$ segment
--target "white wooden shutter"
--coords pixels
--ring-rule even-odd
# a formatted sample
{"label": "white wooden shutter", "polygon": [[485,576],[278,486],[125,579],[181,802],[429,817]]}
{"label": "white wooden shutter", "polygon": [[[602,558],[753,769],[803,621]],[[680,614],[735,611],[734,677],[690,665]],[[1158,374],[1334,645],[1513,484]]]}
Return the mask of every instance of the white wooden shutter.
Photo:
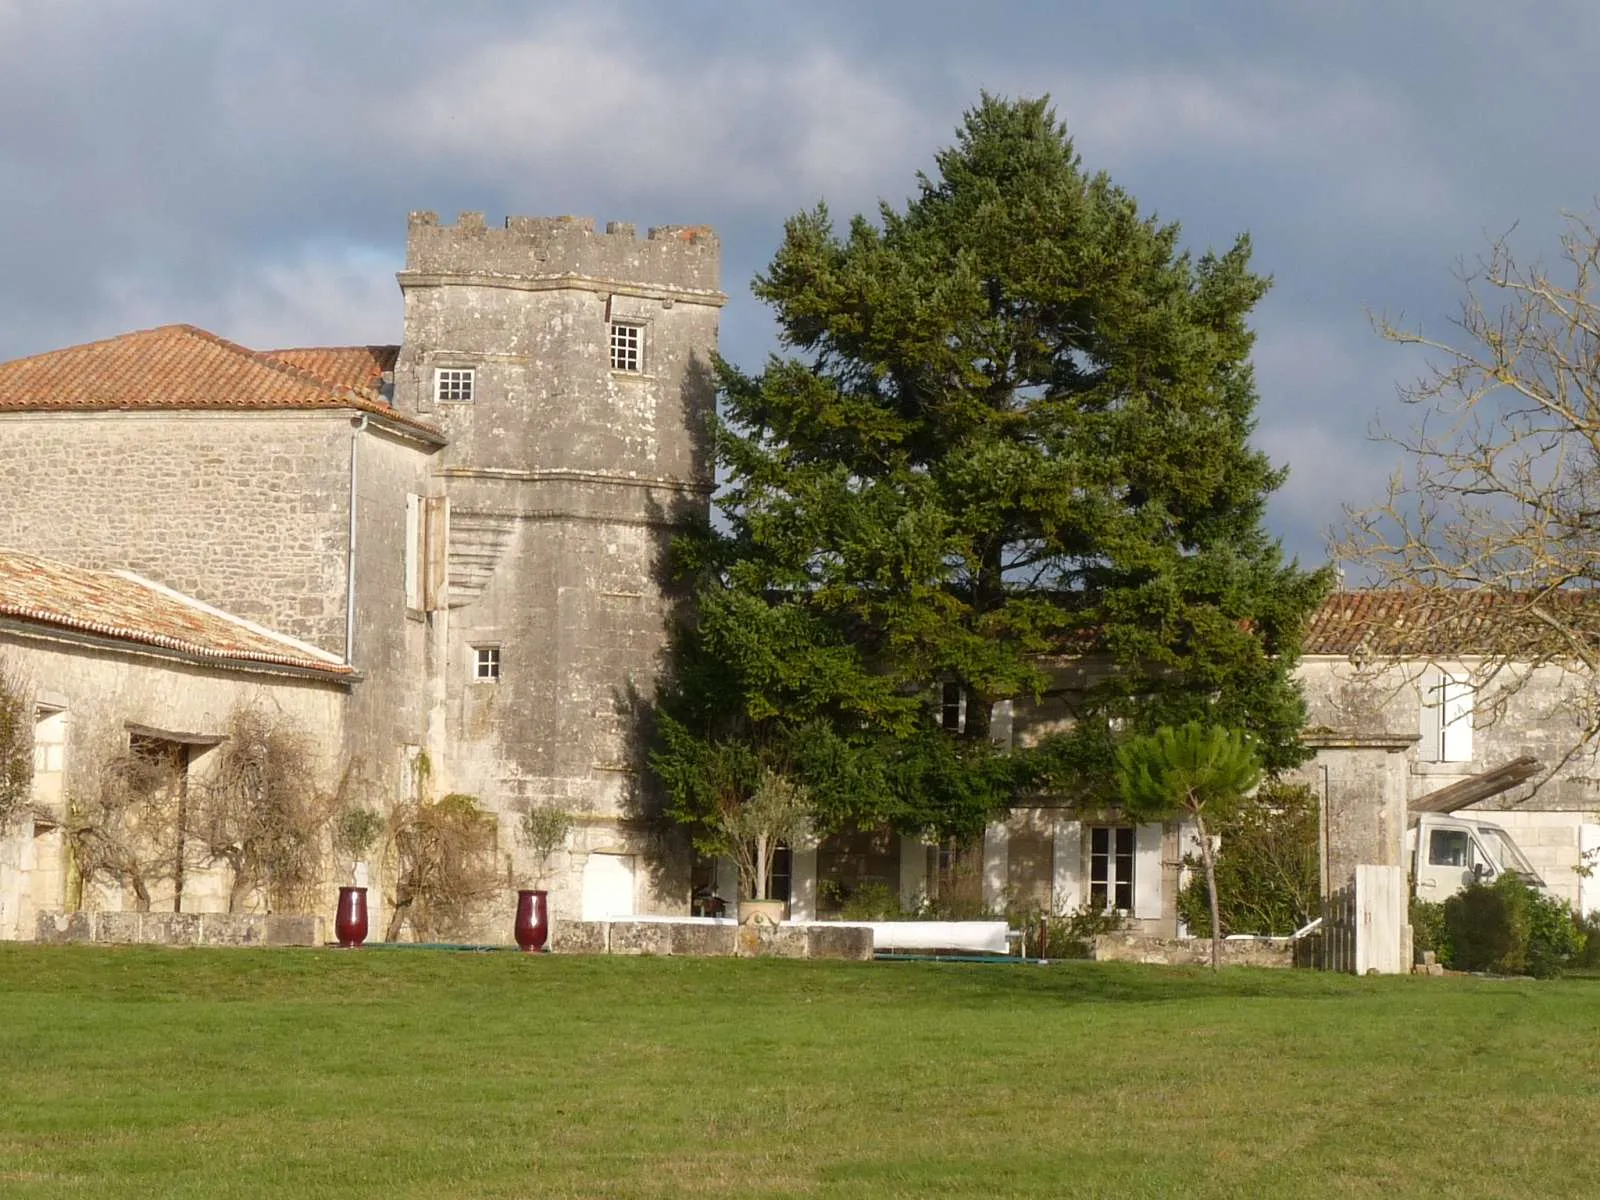
{"label": "white wooden shutter", "polygon": [[406,608],[419,611],[423,606],[421,544],[423,525],[423,497],[414,494],[406,496],[406,509],[404,539],[404,586]]}
{"label": "white wooden shutter", "polygon": [[1062,818],[1057,821],[1053,845],[1052,866],[1052,907],[1058,913],[1069,914],[1077,910],[1083,903],[1080,880],[1082,852],[1082,826],[1080,821]]}
{"label": "white wooden shutter", "polygon": [[1474,690],[1470,682],[1445,677],[1441,693],[1443,706],[1440,762],[1469,762],[1473,755],[1472,747]]}
{"label": "white wooden shutter", "polygon": [[1139,825],[1136,831],[1134,878],[1134,917],[1141,919],[1160,919],[1162,912],[1163,878],[1164,874],[1162,860],[1163,826],[1158,823]]}

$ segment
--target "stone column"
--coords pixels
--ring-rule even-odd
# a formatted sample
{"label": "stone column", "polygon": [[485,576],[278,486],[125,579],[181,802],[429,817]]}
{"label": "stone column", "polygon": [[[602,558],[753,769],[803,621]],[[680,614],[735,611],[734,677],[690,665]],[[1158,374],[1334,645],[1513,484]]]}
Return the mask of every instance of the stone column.
{"label": "stone column", "polygon": [[991,911],[998,911],[1004,907],[1009,857],[1009,831],[1005,822],[991,822],[985,831],[983,847],[983,900],[985,907]]}
{"label": "stone column", "polygon": [[900,841],[899,899],[902,908],[908,911],[913,910],[921,898],[925,898],[928,893],[928,846],[919,838],[902,835]]}
{"label": "stone column", "polygon": [[790,921],[811,921],[817,919],[817,891],[818,851],[815,844],[803,847],[797,846],[791,850],[790,900],[789,917]]}

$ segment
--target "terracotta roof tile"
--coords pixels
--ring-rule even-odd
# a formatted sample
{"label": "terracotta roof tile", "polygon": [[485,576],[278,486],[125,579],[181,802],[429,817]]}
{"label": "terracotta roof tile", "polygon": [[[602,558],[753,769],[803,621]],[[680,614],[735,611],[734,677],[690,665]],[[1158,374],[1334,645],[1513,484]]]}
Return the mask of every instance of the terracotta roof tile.
{"label": "terracotta roof tile", "polygon": [[259,353],[263,356],[290,365],[330,386],[368,392],[377,396],[385,373],[393,370],[400,347],[390,345],[386,346],[314,347],[266,350]]}
{"label": "terracotta roof tile", "polygon": [[[0,411],[94,411],[152,409],[242,410],[350,408],[379,415],[443,441],[443,435],[433,426],[393,409],[370,390],[354,388],[348,380],[355,370],[355,356],[340,347],[321,353],[306,367],[274,355],[256,352],[189,325],[170,325],[0,363]],[[375,361],[379,348],[357,348]]]}
{"label": "terracotta roof tile", "polygon": [[211,660],[224,667],[291,667],[341,677],[354,672],[337,657],[219,610],[130,573],[91,570],[19,552],[0,550],[0,617],[164,649]]}
{"label": "terracotta roof tile", "polygon": [[[1533,595],[1483,591],[1453,592],[1418,588],[1414,590],[1335,591],[1309,619],[1303,649],[1304,654],[1348,656],[1361,652],[1377,656],[1503,655],[1542,657],[1562,650],[1549,626],[1532,613]],[[1585,631],[1588,638],[1600,632],[1600,595],[1577,589],[1538,598],[1541,607],[1560,610],[1563,625]]]}

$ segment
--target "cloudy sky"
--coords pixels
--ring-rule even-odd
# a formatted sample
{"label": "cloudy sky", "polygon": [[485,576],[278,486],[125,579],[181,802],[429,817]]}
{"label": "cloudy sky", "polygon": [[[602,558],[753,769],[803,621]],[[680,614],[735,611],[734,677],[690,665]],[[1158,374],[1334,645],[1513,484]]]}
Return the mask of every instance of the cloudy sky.
{"label": "cloudy sky", "polygon": [[582,215],[648,224],[712,223],[724,238],[724,353],[752,365],[772,346],[771,324],[746,285],[772,254],[784,217],[825,197],[838,216],[904,197],[982,88],[1008,95],[1051,94],[1088,167],[1105,170],[1200,249],[1251,232],[1259,266],[1277,281],[1257,315],[1262,446],[1293,472],[1272,506],[1272,524],[1290,549],[1315,562],[1342,503],[1375,497],[1394,460],[1366,437],[1375,416],[1403,424],[1394,391],[1420,364],[1371,334],[1369,310],[1444,334],[1459,293],[1451,268],[1507,228],[1532,253],[1553,247],[1563,211],[1590,211],[1599,187],[1591,65],[1600,58],[1600,7],[1585,0],[1193,3],[882,0],[636,4],[258,0],[250,5],[151,0],[0,0],[0,359],[181,320],[255,346],[398,340],[400,311],[396,284],[408,209]]}

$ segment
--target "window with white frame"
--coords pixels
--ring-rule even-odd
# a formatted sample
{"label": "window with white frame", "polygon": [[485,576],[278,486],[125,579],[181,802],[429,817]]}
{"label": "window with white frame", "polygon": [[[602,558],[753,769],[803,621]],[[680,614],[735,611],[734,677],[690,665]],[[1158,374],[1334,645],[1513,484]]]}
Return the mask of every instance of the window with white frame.
{"label": "window with white frame", "polygon": [[609,328],[610,364],[611,370],[633,373],[642,372],[642,353],[643,331],[641,325],[612,321]]}
{"label": "window with white frame", "polygon": [[1468,762],[1472,759],[1473,712],[1475,704],[1475,692],[1471,683],[1441,670],[1429,668],[1421,680],[1422,695],[1420,756],[1423,760],[1437,763]]}
{"label": "window with white frame", "polygon": [[942,685],[940,709],[940,725],[943,729],[955,732],[964,730],[965,702],[964,690],[959,682],[947,682]]}
{"label": "window with white frame", "polygon": [[1134,871],[1136,855],[1136,832],[1133,826],[1094,826],[1089,831],[1090,886],[1089,902],[1096,910],[1134,911],[1135,902]]}
{"label": "window with white frame", "polygon": [[443,403],[471,402],[474,398],[475,386],[475,368],[436,368],[434,378],[435,387],[434,396],[436,402]]}
{"label": "window with white frame", "polygon": [[499,646],[478,646],[473,648],[473,679],[478,682],[495,682],[500,679],[501,661],[501,652]]}

